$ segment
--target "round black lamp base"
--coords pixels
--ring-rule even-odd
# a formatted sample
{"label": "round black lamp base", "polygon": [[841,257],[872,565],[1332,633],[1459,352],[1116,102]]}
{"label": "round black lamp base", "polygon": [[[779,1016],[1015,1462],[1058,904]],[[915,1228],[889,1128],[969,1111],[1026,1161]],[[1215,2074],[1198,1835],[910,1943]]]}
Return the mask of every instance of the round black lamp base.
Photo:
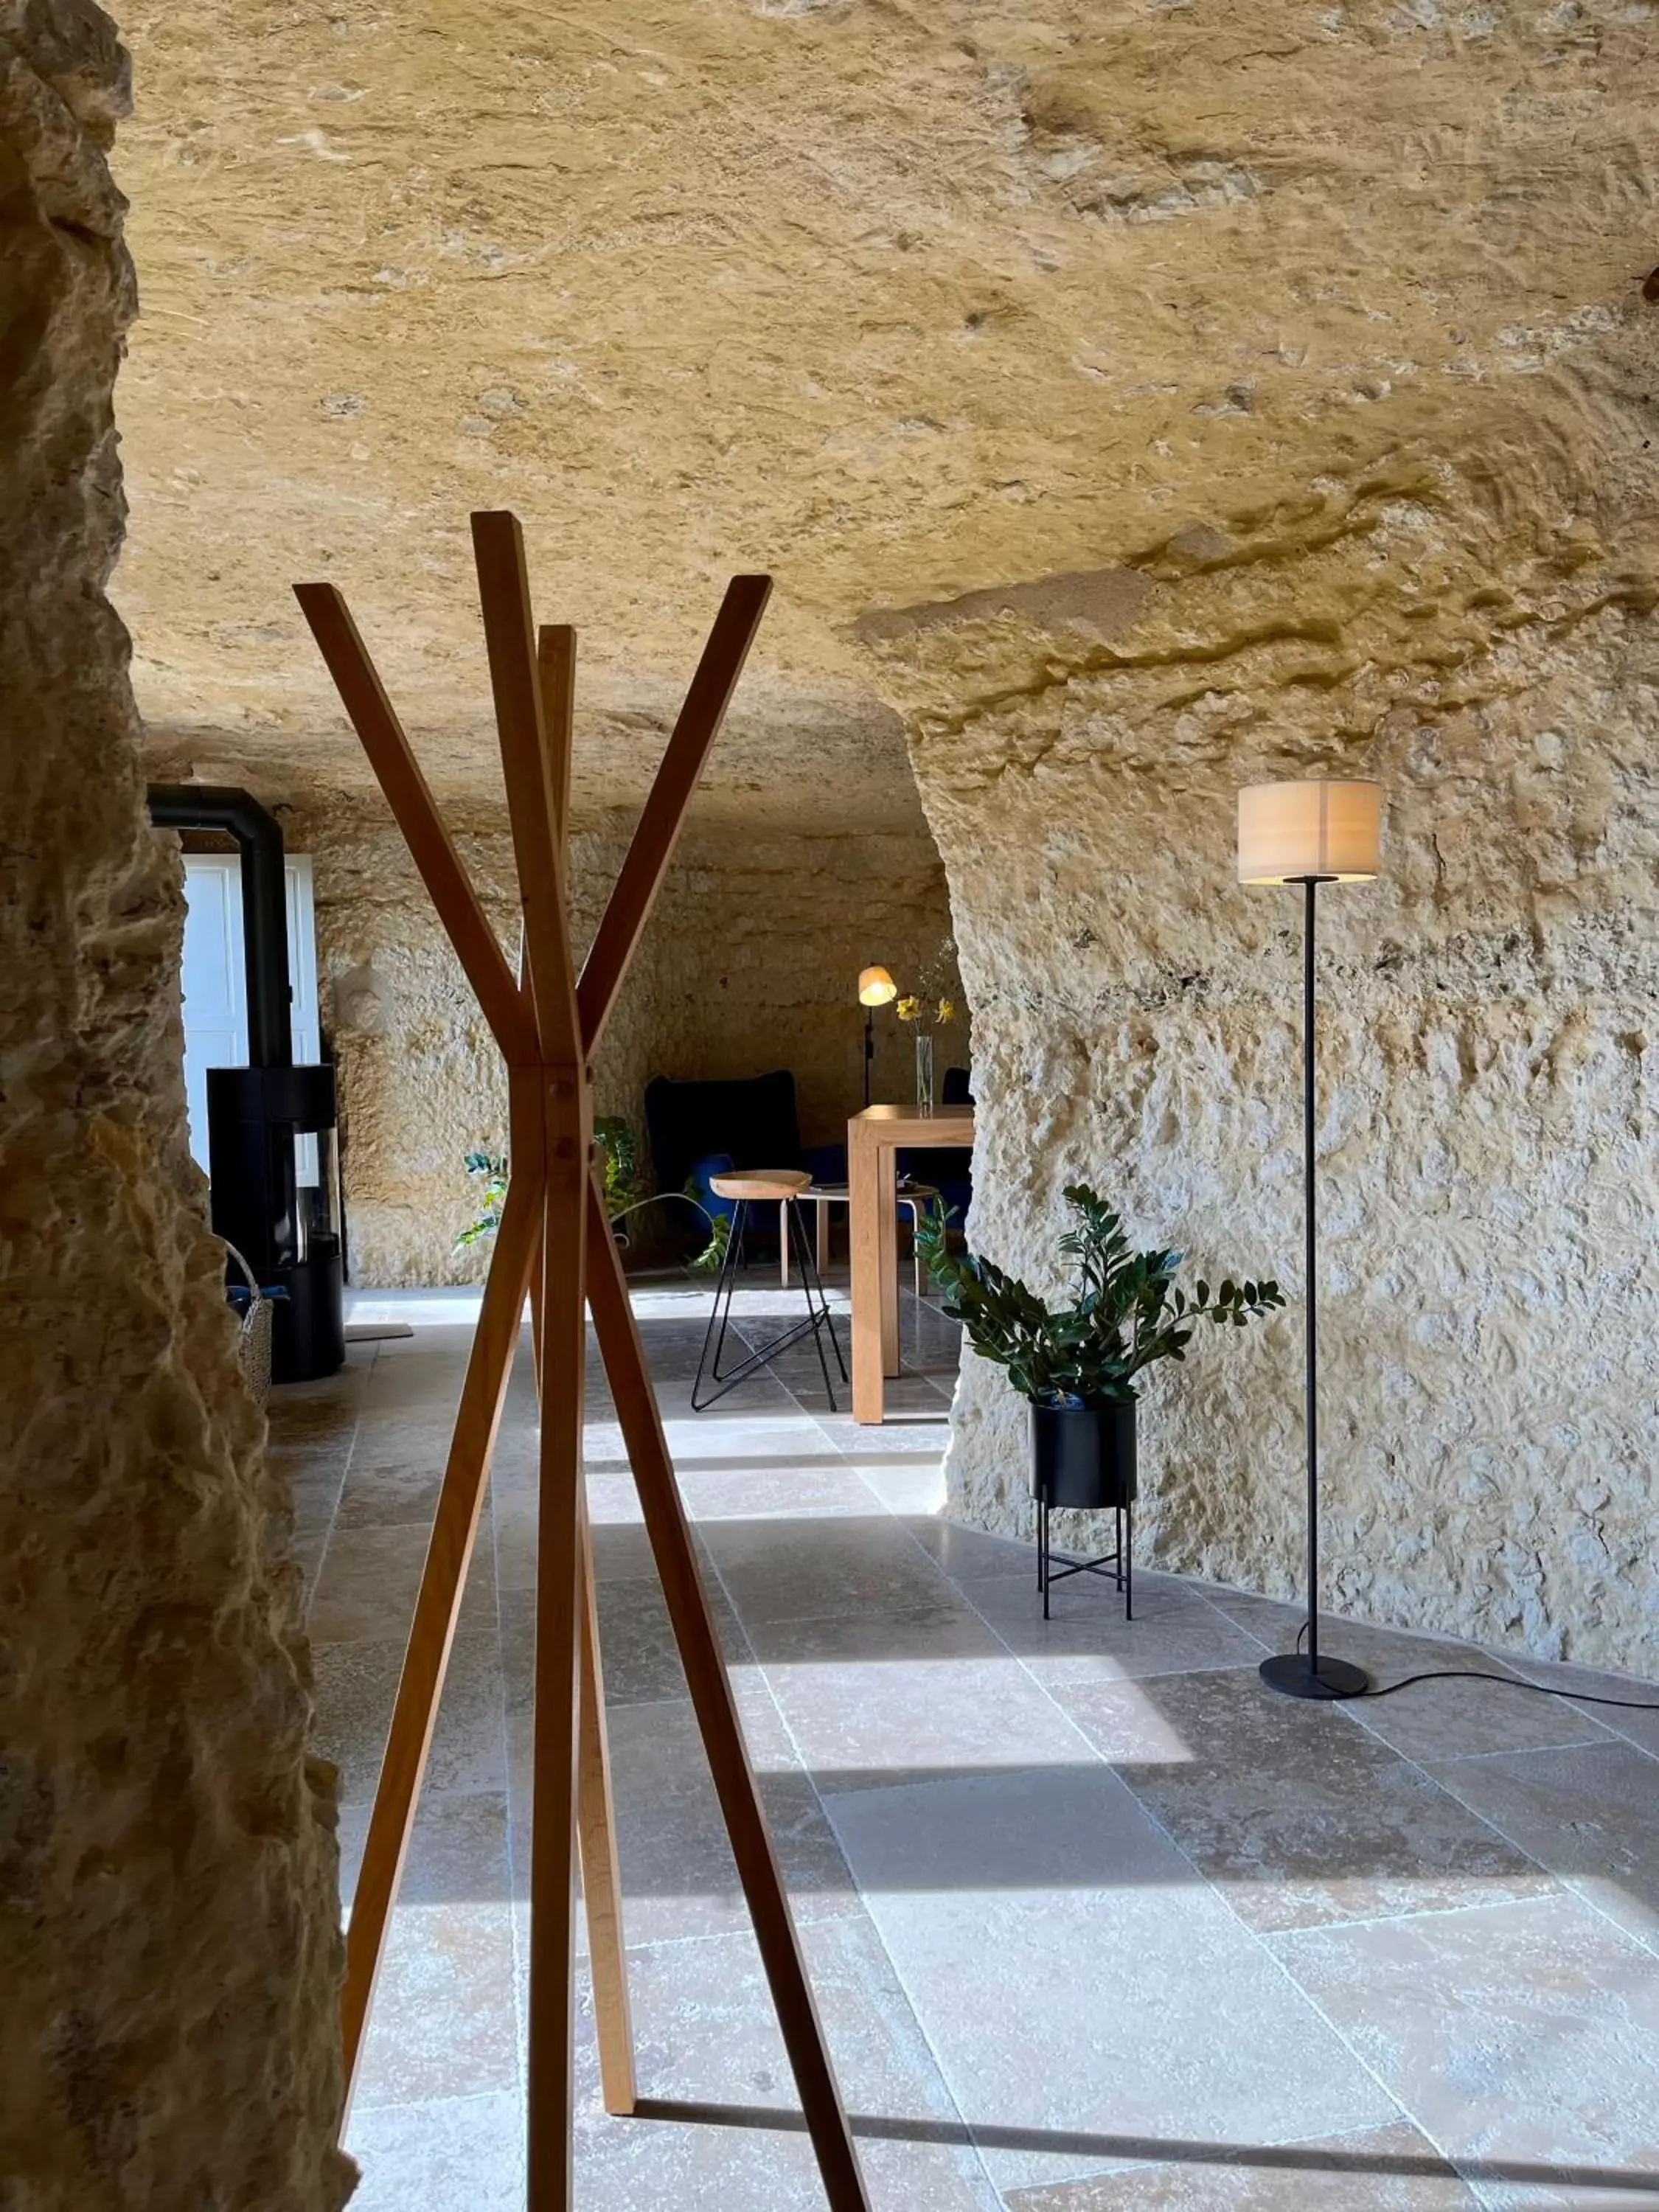
{"label": "round black lamp base", "polygon": [[1347,1699],[1363,1695],[1370,1685],[1365,1671],[1351,1663],[1321,1654],[1316,1672],[1306,1654],[1295,1653],[1268,1658],[1258,1668],[1261,1680],[1271,1688],[1282,1694],[1305,1699],[1329,1701]]}

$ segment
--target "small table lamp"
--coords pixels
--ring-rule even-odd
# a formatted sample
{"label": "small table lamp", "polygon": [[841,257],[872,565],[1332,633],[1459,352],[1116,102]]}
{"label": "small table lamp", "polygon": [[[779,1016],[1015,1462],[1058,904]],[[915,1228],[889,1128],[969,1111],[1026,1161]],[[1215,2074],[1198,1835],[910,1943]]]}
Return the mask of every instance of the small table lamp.
{"label": "small table lamp", "polygon": [[858,1000],[866,1007],[864,1072],[864,1103],[866,1109],[871,1105],[872,1069],[874,1055],[873,1009],[891,1003],[898,996],[897,987],[884,966],[872,965],[861,971],[858,981]]}
{"label": "small table lamp", "polygon": [[1307,1464],[1307,1648],[1262,1662],[1260,1675],[1276,1692],[1304,1698],[1341,1699],[1363,1694],[1370,1685],[1364,1671],[1350,1662],[1320,1655],[1318,1635],[1318,1529],[1315,1008],[1316,887],[1321,884],[1371,880],[1379,873],[1382,787],[1369,781],[1311,781],[1246,787],[1238,793],[1237,873],[1242,884],[1281,885],[1297,882],[1304,886],[1304,1155],[1305,1264],[1305,1427]]}

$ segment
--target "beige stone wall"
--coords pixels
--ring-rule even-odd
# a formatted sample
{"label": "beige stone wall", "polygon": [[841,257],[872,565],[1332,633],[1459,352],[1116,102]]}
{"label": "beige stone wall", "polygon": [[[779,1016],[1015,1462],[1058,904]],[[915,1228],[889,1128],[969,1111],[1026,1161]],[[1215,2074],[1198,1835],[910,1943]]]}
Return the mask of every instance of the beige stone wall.
{"label": "beige stone wall", "polygon": [[[1376,775],[1389,792],[1385,879],[1325,893],[1321,1045],[1326,1564],[1332,1603],[1373,1618],[1659,1674],[1659,1419],[1653,1242],[1659,1206],[1658,707],[1652,472],[1640,446],[1641,331],[1630,327],[1588,362],[1456,424],[1457,459],[1413,448],[1134,553],[1077,614],[1077,593],[1032,592],[1006,612],[943,608],[885,646],[889,690],[911,705],[918,780],[948,866],[975,1020],[981,1135],[972,1235],[987,1254],[1050,1286],[1064,1183],[1085,1178],[1120,1202],[1138,1238],[1187,1247],[1199,1272],[1276,1273],[1291,1306],[1262,1331],[1194,1343],[1190,1364],[1152,1382],[1144,1400],[1145,1551],[1156,1560],[1290,1595],[1301,1575],[1299,892],[1239,889],[1233,881],[1234,793],[1241,782],[1316,774]],[[1024,1412],[995,1370],[968,1362],[949,1471],[953,1510],[994,1529],[1027,1527]]]}
{"label": "beige stone wall", "polygon": [[125,634],[104,595],[124,513],[110,401],[133,285],[105,155],[125,101],[125,62],[108,20],[85,0],[13,0],[0,6],[0,779],[5,795],[0,915],[0,1740],[6,1750],[0,1820],[0,2196],[27,2212],[171,2212],[216,2203],[249,2212],[323,2212],[341,2203],[348,2169],[330,2148],[338,2105],[337,1868],[328,1775],[306,1765],[307,1658],[295,1630],[295,1579],[276,1556],[284,1504],[262,1465],[262,1421],[240,1385],[198,1182],[185,1148],[177,982],[181,904],[176,860],[146,823]]}
{"label": "beige stone wall", "polygon": [[[599,1111],[623,1115],[643,1139],[642,1091],[652,1075],[728,1078],[787,1066],[795,1073],[805,1142],[836,1143],[862,1096],[862,1018],[854,996],[859,969],[879,960],[902,979],[915,975],[951,927],[941,861],[922,829],[807,836],[714,823],[689,829],[596,1065]],[[468,1151],[505,1149],[506,1092],[500,1060],[395,830],[375,801],[341,797],[283,810],[289,847],[313,855],[324,1024],[337,1059],[342,1107],[342,1153],[352,1280],[362,1285],[447,1283],[480,1276],[488,1249],[456,1252],[453,1239],[476,1207],[462,1163]],[[511,842],[500,822],[453,813],[458,841],[506,945],[517,945]],[[581,942],[592,934],[624,849],[625,827],[605,826],[574,838],[572,880]],[[905,1096],[915,1078],[909,1041],[888,1012],[878,1016],[877,1095]],[[965,1030],[951,1038],[965,1058]]]}

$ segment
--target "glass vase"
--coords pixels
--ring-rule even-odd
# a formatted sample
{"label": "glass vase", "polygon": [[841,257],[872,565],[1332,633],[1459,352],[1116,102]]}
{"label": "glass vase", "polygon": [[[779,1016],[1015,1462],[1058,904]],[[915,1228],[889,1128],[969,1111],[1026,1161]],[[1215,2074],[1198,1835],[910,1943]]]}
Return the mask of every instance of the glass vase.
{"label": "glass vase", "polygon": [[934,1055],[934,1040],[931,1033],[918,1030],[915,1039],[915,1103],[918,1111],[931,1114],[936,1109]]}

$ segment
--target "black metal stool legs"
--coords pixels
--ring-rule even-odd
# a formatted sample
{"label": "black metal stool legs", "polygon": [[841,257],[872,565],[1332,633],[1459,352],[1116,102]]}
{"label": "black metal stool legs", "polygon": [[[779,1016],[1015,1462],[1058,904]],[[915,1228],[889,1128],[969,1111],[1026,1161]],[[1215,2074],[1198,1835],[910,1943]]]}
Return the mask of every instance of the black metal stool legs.
{"label": "black metal stool legs", "polygon": [[[747,1200],[736,1201],[726,1249],[723,1255],[714,1301],[691,1394],[691,1410],[702,1411],[748,1371],[746,1367],[737,1375],[722,1378],[720,1362],[726,1339],[747,1214]],[[724,1385],[705,1399],[699,1399],[706,1376],[712,1382]]]}
{"label": "black metal stool legs", "polygon": [[726,1341],[750,1201],[738,1199],[691,1395],[692,1411],[704,1411],[732,1389],[770,1361],[778,1352],[810,1333],[815,1340],[830,1410],[837,1409],[822,1338],[827,1330],[843,1384],[847,1382],[847,1373],[827,1297],[818,1276],[805,1229],[794,1200],[785,1204],[786,1231],[800,1271],[807,1309],[806,1318],[788,1327],[744,1358],[735,1368],[722,1373],[720,1361]]}

